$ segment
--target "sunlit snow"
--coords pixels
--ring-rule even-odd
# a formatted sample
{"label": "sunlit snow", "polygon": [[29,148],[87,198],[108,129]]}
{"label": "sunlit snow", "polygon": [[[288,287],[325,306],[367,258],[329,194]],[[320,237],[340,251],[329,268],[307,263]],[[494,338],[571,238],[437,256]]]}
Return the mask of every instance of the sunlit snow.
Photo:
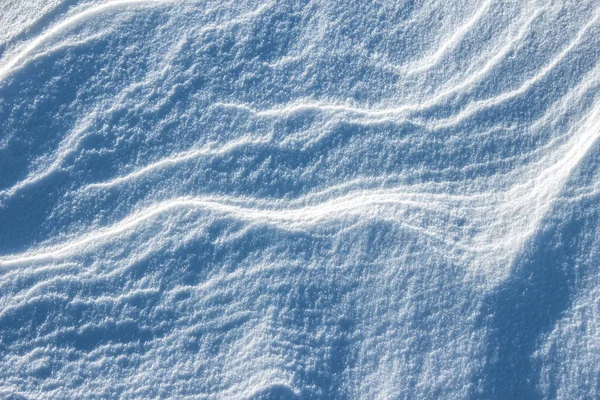
{"label": "sunlit snow", "polygon": [[600,3],[596,0],[529,1],[455,0],[390,1],[246,0],[0,0],[0,399],[166,398],[220,399],[600,399],[600,56]]}

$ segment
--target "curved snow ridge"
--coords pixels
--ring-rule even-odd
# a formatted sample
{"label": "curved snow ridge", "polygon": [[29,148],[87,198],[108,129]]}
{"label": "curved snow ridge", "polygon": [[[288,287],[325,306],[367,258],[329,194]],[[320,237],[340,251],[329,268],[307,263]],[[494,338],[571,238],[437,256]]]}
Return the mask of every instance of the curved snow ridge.
{"label": "curved snow ridge", "polygon": [[[441,94],[434,99],[423,104],[405,105],[395,108],[382,108],[366,109],[350,106],[308,101],[267,110],[256,110],[248,106],[236,104],[215,102],[211,107],[218,107],[222,106],[239,108],[253,113],[260,117],[292,114],[300,111],[313,110],[324,112],[342,112],[346,114],[376,119],[370,121],[366,119],[350,119],[355,123],[377,123],[391,119],[396,120],[396,115],[407,112],[414,113],[422,113],[438,105],[440,100],[448,96],[451,92],[446,92]],[[400,121],[419,126],[426,126],[431,130],[437,130],[458,125],[461,121],[489,108],[496,106],[508,100],[523,94],[558,65],[563,58],[580,42],[587,32],[595,23],[598,17],[597,13],[577,34],[574,40],[556,56],[538,74],[524,82],[520,87],[512,91],[503,93],[494,98],[468,103],[466,107],[457,114],[433,123],[422,123],[413,118],[409,119],[404,118]],[[66,153],[59,152],[60,156],[50,166],[46,173],[38,173],[13,187],[0,192],[3,197],[13,195],[21,187],[37,181],[48,174],[57,170],[65,156],[78,146],[69,139],[65,143],[65,147],[69,148]],[[111,2],[93,8],[71,17],[74,21],[95,15],[105,9],[125,5],[131,3]],[[241,20],[261,13],[266,6],[263,6],[241,18]],[[66,21],[50,31],[61,30],[63,25],[68,26]],[[200,31],[213,29],[215,27],[203,27]],[[530,19],[535,19],[538,12],[534,12]],[[464,86],[468,85],[469,79],[463,82]],[[131,4],[136,4],[139,2],[134,0]],[[235,20],[230,23],[235,24],[239,22]]]}
{"label": "curved snow ridge", "polygon": [[[388,214],[388,218],[394,218],[394,212],[384,206],[389,205],[399,206],[403,209],[420,209],[444,212],[458,207],[469,211],[475,209],[499,210],[510,209],[512,213],[533,203],[537,205],[537,211],[529,216],[537,215],[536,219],[527,225],[526,234],[532,234],[555,198],[560,192],[563,184],[580,161],[594,144],[600,134],[599,124],[600,114],[597,106],[590,112],[590,116],[580,129],[580,133],[572,137],[567,144],[563,145],[566,149],[557,160],[528,181],[518,183],[505,192],[485,192],[470,196],[421,192],[408,192],[403,189],[371,190],[350,193],[334,199],[327,199],[328,190],[323,193],[313,193],[304,198],[294,200],[280,209],[281,201],[274,202],[275,208],[269,201],[248,199],[204,197],[192,198],[185,197],[172,199],[148,206],[146,211],[141,211],[99,234],[90,233],[88,238],[63,246],[64,249],[81,248],[83,244],[95,242],[99,239],[133,229],[143,222],[176,209],[189,207],[202,209],[219,214],[232,215],[247,221],[258,221],[268,224],[290,225],[297,228],[304,225],[311,225],[330,218],[343,219],[353,214],[372,215]],[[193,151],[186,154],[162,160],[126,176],[104,183],[87,185],[84,190],[107,188],[138,177],[166,165],[178,163],[198,156],[202,151]],[[245,140],[216,151],[220,153],[226,152],[233,147],[246,144]],[[312,204],[311,198],[323,200],[317,205]],[[41,252],[53,254],[56,252],[46,249]],[[301,205],[308,201],[308,205],[298,207],[294,204]],[[480,249],[487,247],[480,243]]]}
{"label": "curved snow ridge", "polygon": [[[363,108],[347,105],[308,101],[302,101],[295,104],[269,109],[257,110],[247,105],[243,105],[223,103],[217,104],[217,106],[235,107],[247,110],[259,116],[274,116],[292,114],[301,111],[315,110],[332,113],[341,112],[369,117],[396,117],[408,114],[423,113],[434,107],[439,106],[442,100],[453,94],[456,90],[440,93],[434,98],[420,104],[410,104],[389,108]],[[465,119],[479,112],[501,104],[524,94],[556,68],[560,63],[582,40],[593,26],[597,24],[600,13],[598,10],[582,28],[571,42],[534,76],[525,81],[516,89],[502,93],[496,97],[469,103],[465,109],[456,115],[440,122],[436,122],[429,127],[432,129],[453,125],[457,125]]]}
{"label": "curved snow ridge", "polygon": [[[174,0],[116,0],[102,3],[88,7],[80,11],[75,12],[67,18],[52,26],[41,34],[29,41],[27,45],[23,46],[24,48],[14,54],[9,55],[8,59],[3,62],[0,59],[0,83],[20,68],[36,59],[31,54],[35,55],[35,51],[40,48],[51,39],[60,38],[60,35],[77,26],[83,24],[91,19],[103,17],[108,13],[116,13],[122,10],[142,10],[146,8],[152,8],[181,5],[186,5],[186,2]],[[233,19],[224,24],[210,24],[202,27],[197,33],[200,34],[213,30],[226,29],[249,20],[262,13],[272,5],[272,3],[265,3],[256,9],[241,16]],[[70,45],[81,46],[93,38],[88,37]],[[65,44],[60,44],[49,50],[45,53],[55,51],[65,46]]]}
{"label": "curved snow ridge", "polygon": [[[591,116],[581,129],[582,134],[571,140],[571,144],[560,159],[546,168],[529,182],[519,183],[505,193],[484,193],[478,196],[455,196],[444,194],[406,193],[396,190],[376,190],[354,193],[322,202],[317,205],[309,205],[294,208],[293,203],[303,203],[304,199],[293,201],[291,206],[280,208],[265,208],[270,204],[264,201],[221,198],[178,198],[151,205],[145,210],[140,211],[109,228],[87,234],[83,238],[61,245],[36,251],[31,255],[0,257],[0,265],[9,265],[15,262],[19,263],[41,259],[52,259],[83,250],[91,244],[99,244],[105,238],[133,230],[144,222],[155,219],[163,214],[186,208],[197,208],[224,215],[230,215],[243,220],[292,229],[318,224],[330,218],[344,220],[357,213],[363,217],[382,217],[393,218],[395,210],[385,206],[399,206],[403,209],[423,209],[432,211],[445,212],[457,206],[469,211],[478,208],[499,210],[509,209],[512,214],[531,204],[536,204],[537,211],[529,216],[534,216],[534,220],[525,225],[525,235],[518,238],[518,243],[523,243],[527,236],[534,232],[571,172],[585,156],[600,135],[600,105],[592,109]],[[480,243],[474,250],[485,251],[487,246],[498,247],[490,243]],[[469,205],[473,200],[477,200],[478,205]],[[510,231],[511,236],[515,235],[515,231]],[[504,198],[509,200],[495,200]]]}
{"label": "curved snow ridge", "polygon": [[448,51],[457,45],[466,34],[470,31],[472,27],[482,19],[491,4],[491,0],[485,0],[482,4],[477,6],[475,11],[471,17],[462,25],[452,33],[449,38],[445,40],[439,45],[434,53],[427,56],[423,59],[418,60],[408,65],[403,65],[401,69],[402,72],[406,71],[407,75],[411,75],[417,73],[421,73],[435,66]]}
{"label": "curved snow ridge", "polygon": [[[32,261],[61,259],[82,251],[89,252],[107,240],[113,240],[123,234],[127,235],[146,223],[164,219],[163,215],[188,209],[196,209],[253,223],[276,226],[280,229],[301,230],[332,220],[342,221],[354,217],[411,221],[405,213],[425,210],[445,214],[458,207],[463,210],[461,219],[469,221],[469,225],[477,226],[487,219],[498,218],[508,224],[506,228],[499,228],[495,222],[488,226],[488,231],[479,229],[475,237],[464,237],[459,242],[448,241],[435,234],[436,230],[420,229],[418,225],[402,222],[404,227],[436,237],[448,247],[478,253],[502,250],[504,256],[516,252],[529,236],[533,234],[560,191],[563,183],[595,142],[600,134],[597,107],[591,112],[591,117],[582,128],[580,137],[571,139],[568,149],[558,161],[550,165],[528,182],[519,183],[505,192],[483,193],[467,196],[438,193],[406,192],[401,189],[371,190],[352,193],[333,199],[327,199],[326,193],[315,193],[305,198],[295,200],[283,206],[274,206],[269,201],[231,198],[177,198],[153,204],[118,223],[108,228],[103,228],[66,243],[18,255],[0,257],[0,265],[7,266]],[[499,246],[493,241],[502,230],[512,239],[502,241],[505,246]],[[323,199],[319,204],[312,204],[311,198]],[[470,212],[477,212],[477,219],[467,217]],[[531,204],[537,205],[535,212],[528,211]],[[519,224],[511,227],[511,220],[516,218]],[[185,157],[197,156],[192,153]]]}
{"label": "curved snow ridge", "polygon": [[600,127],[600,7],[594,1],[496,2],[490,0],[403,2],[284,1],[66,0],[47,5],[9,1],[0,9],[15,25],[0,30],[0,189],[0,396],[36,398],[157,398],[515,398],[598,398],[598,359],[588,351],[599,347],[594,298],[600,288],[598,227]]}
{"label": "curved snow ridge", "polygon": [[91,18],[96,17],[108,11],[116,11],[122,8],[128,8],[132,6],[152,6],[168,4],[174,4],[175,0],[116,0],[93,6],[70,17],[53,26],[42,34],[30,41],[28,45],[0,66],[0,82],[4,81],[19,65],[23,63],[31,53],[42,45],[49,39],[57,36],[68,29]]}

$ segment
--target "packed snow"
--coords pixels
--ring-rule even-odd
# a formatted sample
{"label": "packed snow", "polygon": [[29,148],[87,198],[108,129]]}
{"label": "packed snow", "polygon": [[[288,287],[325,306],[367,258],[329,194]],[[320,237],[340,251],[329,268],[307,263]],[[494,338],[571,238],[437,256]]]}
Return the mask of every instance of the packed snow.
{"label": "packed snow", "polygon": [[288,0],[0,0],[0,398],[13,399],[593,399],[600,399],[600,130],[600,4],[597,0],[523,1],[461,0],[380,1]]}

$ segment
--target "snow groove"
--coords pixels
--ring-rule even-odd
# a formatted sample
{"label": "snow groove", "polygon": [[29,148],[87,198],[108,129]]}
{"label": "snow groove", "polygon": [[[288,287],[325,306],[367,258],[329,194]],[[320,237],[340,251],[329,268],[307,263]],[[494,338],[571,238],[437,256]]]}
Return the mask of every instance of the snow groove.
{"label": "snow groove", "polygon": [[597,293],[600,287],[598,230],[600,105],[600,7],[593,1],[536,2],[450,1],[355,3],[331,1],[60,0],[50,4],[10,2],[0,8],[15,28],[0,31],[0,396],[34,398],[518,398],[598,398],[599,347]]}

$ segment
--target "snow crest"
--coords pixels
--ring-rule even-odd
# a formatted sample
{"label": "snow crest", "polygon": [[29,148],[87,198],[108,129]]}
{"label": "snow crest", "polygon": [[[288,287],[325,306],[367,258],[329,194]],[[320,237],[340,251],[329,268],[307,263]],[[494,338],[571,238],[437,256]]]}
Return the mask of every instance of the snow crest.
{"label": "snow crest", "polygon": [[518,2],[425,0],[419,2],[299,1],[56,0],[0,3],[0,396],[10,398],[246,398],[250,399],[379,398],[509,399],[600,398],[600,109],[600,6],[596,1]]}

